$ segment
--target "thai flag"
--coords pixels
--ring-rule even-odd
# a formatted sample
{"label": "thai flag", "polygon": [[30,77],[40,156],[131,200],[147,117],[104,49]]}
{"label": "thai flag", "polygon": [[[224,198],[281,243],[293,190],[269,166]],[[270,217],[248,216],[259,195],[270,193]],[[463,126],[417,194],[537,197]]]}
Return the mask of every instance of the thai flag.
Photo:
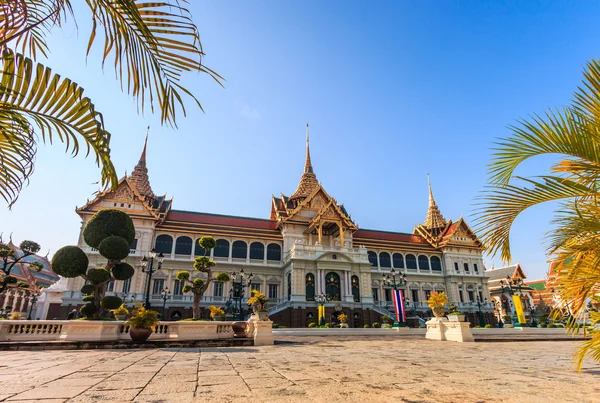
{"label": "thai flag", "polygon": [[396,316],[396,321],[402,323],[406,322],[406,315],[404,302],[403,291],[401,290],[393,290],[393,297],[394,305]]}

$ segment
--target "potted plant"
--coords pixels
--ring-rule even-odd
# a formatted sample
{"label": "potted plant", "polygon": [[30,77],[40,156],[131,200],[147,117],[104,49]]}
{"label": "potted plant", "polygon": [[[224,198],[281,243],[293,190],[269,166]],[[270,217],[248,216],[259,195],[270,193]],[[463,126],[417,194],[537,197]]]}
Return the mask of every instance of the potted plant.
{"label": "potted plant", "polygon": [[258,316],[259,320],[268,320],[269,314],[268,316],[267,306],[269,299],[263,294],[257,290],[252,290],[251,293],[252,296],[249,299],[247,303],[253,310],[254,314]]}
{"label": "potted plant", "polygon": [[512,317],[509,315],[504,315],[502,318],[504,322],[506,328],[513,328],[514,326],[512,323]]}
{"label": "potted plant", "polygon": [[214,306],[209,306],[210,313],[210,317],[215,321],[224,321],[225,319],[225,312],[222,308],[212,305]]}
{"label": "potted plant", "polygon": [[347,323],[348,319],[348,317],[347,315],[342,313],[343,314],[338,315],[337,318],[340,322],[340,328],[347,328],[349,327]]}
{"label": "potted plant", "polygon": [[448,302],[448,296],[443,292],[439,292],[435,291],[430,294],[430,298],[426,301],[428,305],[432,310],[433,315],[437,318],[443,317],[445,312],[445,308]]}
{"label": "potted plant", "polygon": [[133,310],[131,317],[124,323],[130,327],[129,332],[130,337],[134,341],[142,342],[147,340],[153,332],[155,326],[159,323],[158,312],[152,310],[148,310],[141,306],[139,309]]}
{"label": "potted plant", "polygon": [[124,306],[126,305],[122,304],[116,309],[111,310],[116,320],[123,321],[129,313],[129,310]]}
{"label": "potted plant", "polygon": [[457,306],[453,304],[449,304],[449,311],[450,311],[447,316],[450,321],[457,322],[463,322],[465,319],[465,315],[457,310]]}

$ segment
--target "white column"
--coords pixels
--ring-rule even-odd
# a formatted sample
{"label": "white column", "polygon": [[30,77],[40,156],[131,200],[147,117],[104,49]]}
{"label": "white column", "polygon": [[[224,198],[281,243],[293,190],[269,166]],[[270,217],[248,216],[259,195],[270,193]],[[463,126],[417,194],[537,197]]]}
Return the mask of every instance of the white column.
{"label": "white column", "polygon": [[326,289],[325,279],[325,275],[324,270],[321,270],[321,292],[324,293],[325,293]]}
{"label": "white column", "polygon": [[322,292],[321,289],[321,278],[320,274],[321,270],[317,269],[316,271],[315,278],[315,291],[316,295],[318,295]]}

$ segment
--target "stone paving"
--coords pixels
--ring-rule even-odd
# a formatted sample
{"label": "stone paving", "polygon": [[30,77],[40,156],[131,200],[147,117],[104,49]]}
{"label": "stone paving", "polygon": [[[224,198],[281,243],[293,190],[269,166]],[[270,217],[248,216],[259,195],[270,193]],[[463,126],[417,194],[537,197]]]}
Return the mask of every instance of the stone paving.
{"label": "stone paving", "polygon": [[62,351],[22,351],[0,352],[0,402],[42,401],[46,403],[77,402],[328,402],[600,402],[600,367],[590,362],[586,363],[583,373],[579,374],[571,368],[571,356],[578,342],[453,343],[391,337],[332,338],[328,337],[299,337],[286,339],[285,343],[267,347],[197,348],[183,349]]}

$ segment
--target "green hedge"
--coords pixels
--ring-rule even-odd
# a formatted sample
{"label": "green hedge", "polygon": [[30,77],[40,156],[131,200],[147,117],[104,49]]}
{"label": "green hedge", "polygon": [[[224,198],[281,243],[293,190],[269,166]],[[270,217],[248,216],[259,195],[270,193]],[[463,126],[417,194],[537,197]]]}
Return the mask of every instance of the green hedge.
{"label": "green hedge", "polygon": [[51,267],[54,272],[62,277],[71,278],[77,277],[85,274],[89,264],[89,260],[85,253],[78,246],[66,246],[59,249],[54,255],[51,262]]}
{"label": "green hedge", "polygon": [[118,236],[124,238],[129,246],[135,239],[135,230],[132,219],[125,212],[114,209],[106,209],[98,212],[89,220],[83,231],[84,240],[86,244],[94,248],[99,248],[100,243],[105,239],[111,236]]}

